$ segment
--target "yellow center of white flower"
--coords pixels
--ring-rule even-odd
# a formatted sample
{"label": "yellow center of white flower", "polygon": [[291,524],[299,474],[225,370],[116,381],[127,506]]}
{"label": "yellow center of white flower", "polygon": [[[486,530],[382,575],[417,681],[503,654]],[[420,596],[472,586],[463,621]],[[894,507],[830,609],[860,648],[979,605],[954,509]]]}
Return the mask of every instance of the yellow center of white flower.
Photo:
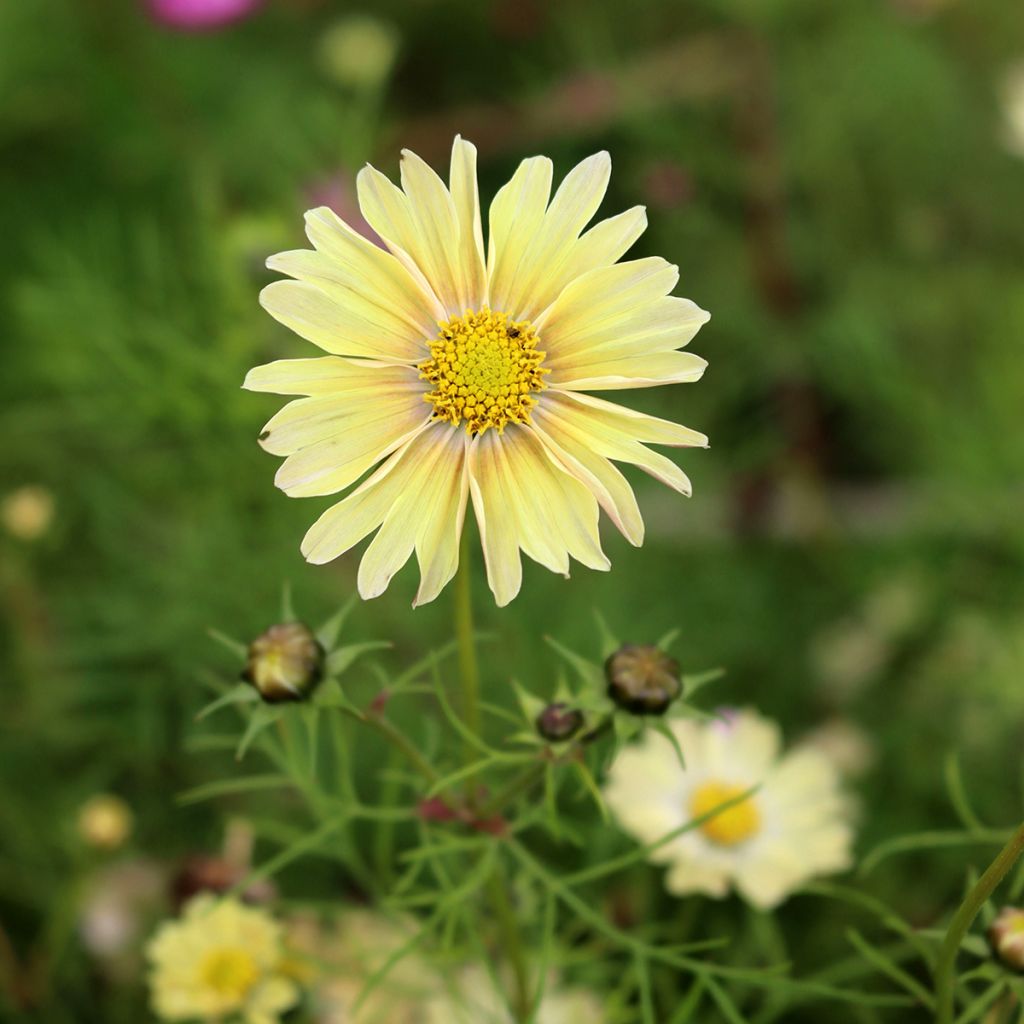
{"label": "yellow center of white flower", "polygon": [[227,1000],[243,1001],[258,979],[259,971],[253,958],[246,950],[239,948],[223,947],[209,951],[200,963],[199,972],[202,985],[214,991],[219,996]]}
{"label": "yellow center of white flower", "polygon": [[[721,846],[735,846],[755,836],[761,828],[761,818],[759,810],[750,796],[715,814],[698,827],[707,839]],[[717,781],[708,781],[696,788],[690,798],[689,810],[692,817],[697,818],[709,814],[722,805],[739,797],[746,791],[745,787]]]}
{"label": "yellow center of white flower", "polygon": [[434,386],[423,398],[434,406],[434,416],[456,425],[464,421],[469,434],[480,434],[493,426],[500,434],[508,422],[529,423],[531,408],[537,403],[531,394],[544,388],[543,376],[550,371],[540,367],[546,354],[536,348],[538,341],[534,327],[527,321],[510,321],[505,313],[494,313],[485,307],[442,324],[437,339],[430,343],[431,359],[419,365],[420,377]]}

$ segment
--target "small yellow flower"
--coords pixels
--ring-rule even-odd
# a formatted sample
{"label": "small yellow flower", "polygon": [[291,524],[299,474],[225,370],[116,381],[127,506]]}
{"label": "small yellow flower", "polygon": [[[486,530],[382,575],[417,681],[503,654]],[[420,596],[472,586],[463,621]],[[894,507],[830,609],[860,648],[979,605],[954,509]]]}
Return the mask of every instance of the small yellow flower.
{"label": "small yellow flower", "polygon": [[0,504],[0,518],[9,533],[20,540],[33,541],[45,534],[53,520],[55,504],[53,494],[44,487],[36,485],[25,485],[9,493]]}
{"label": "small yellow flower", "polygon": [[283,949],[281,927],[263,910],[243,905],[235,899],[218,899],[204,894],[188,903],[180,920],[163,923],[146,950],[151,966],[150,982],[153,1010],[164,1021],[195,1020],[214,1022],[232,1014],[249,1024],[277,1024],[282,1013],[294,1006],[300,996],[296,984],[282,973]]}
{"label": "small yellow flower", "polygon": [[260,296],[271,316],[329,353],[321,358],[278,361],[249,371],[244,387],[297,397],[267,423],[259,439],[266,450],[285,458],[275,483],[290,496],[330,495],[355,487],[316,521],[301,545],[309,562],[327,563],[376,532],[359,565],[358,588],[364,598],[377,597],[415,551],[422,577],[415,604],[432,601],[456,572],[463,521],[470,500],[480,529],[489,583],[499,606],[509,603],[521,589],[521,551],[556,573],[569,575],[570,557],[595,570],[609,569],[597,532],[600,507],[633,545],[642,544],[644,527],[633,491],[614,463],[632,463],[681,493],[690,493],[689,479],[673,462],[646,445],[707,446],[704,434],[587,394],[698,380],[706,361],[681,349],[710,317],[693,302],[670,294],[678,282],[678,268],[657,257],[618,262],[646,228],[646,212],[638,206],[585,229],[604,198],[612,166],[607,152],[590,157],[571,170],[552,197],[552,163],[545,156],[526,159],[490,204],[486,252],[473,145],[455,138],[448,186],[421,158],[404,151],[400,189],[369,165],[357,177],[361,212],[390,250],[380,250],[324,207],[306,214],[307,233],[315,249],[274,255],[267,266],[294,279],[271,283]]}
{"label": "small yellow flower", "polygon": [[130,835],[133,823],[133,817],[130,809],[123,800],[113,794],[97,794],[89,799],[80,809],[78,817],[78,832],[87,843],[101,849],[112,850],[121,846]]}
{"label": "small yellow flower", "polygon": [[751,904],[765,908],[778,904],[810,877],[843,869],[849,865],[852,834],[835,767],[819,751],[804,747],[782,755],[779,727],[753,712],[740,711],[710,722],[676,721],[669,723],[686,759],[684,768],[670,741],[653,731],[640,743],[624,750],[612,764],[605,792],[607,802],[622,827],[642,843],[650,843],[707,814],[711,817],[654,851],[652,861],[669,864],[666,887],[677,895],[698,891],[714,897],[725,897],[732,883]]}

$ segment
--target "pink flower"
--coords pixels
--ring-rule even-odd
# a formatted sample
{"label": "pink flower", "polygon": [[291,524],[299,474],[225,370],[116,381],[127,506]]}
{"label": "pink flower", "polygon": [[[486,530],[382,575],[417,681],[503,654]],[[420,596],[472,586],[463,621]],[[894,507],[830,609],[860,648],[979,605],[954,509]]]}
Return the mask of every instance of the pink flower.
{"label": "pink flower", "polygon": [[262,0],[147,0],[151,14],[158,20],[167,26],[187,31],[197,31],[216,28],[244,18],[254,12],[262,4]]}

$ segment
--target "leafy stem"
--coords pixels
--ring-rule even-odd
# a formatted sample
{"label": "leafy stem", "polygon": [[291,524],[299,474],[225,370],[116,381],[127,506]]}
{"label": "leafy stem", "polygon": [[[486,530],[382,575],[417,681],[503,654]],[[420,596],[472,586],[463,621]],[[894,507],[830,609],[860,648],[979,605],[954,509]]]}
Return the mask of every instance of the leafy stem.
{"label": "leafy stem", "polygon": [[957,954],[962,942],[979,911],[1011,869],[1024,851],[1024,823],[1014,833],[997,856],[971,889],[954,915],[945,936],[936,962],[935,977],[938,1024],[952,1024],[954,1009],[955,967]]}

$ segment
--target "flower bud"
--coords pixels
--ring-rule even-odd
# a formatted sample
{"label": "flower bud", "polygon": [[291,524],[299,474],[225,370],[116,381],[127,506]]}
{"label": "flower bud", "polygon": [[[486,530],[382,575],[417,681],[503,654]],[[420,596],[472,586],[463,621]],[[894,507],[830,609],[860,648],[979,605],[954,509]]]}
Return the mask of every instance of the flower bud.
{"label": "flower bud", "polygon": [[79,834],[91,846],[105,850],[114,850],[121,846],[127,839],[132,829],[133,820],[131,810],[119,797],[109,794],[97,794],[89,799],[80,809],[77,822]]}
{"label": "flower bud", "polygon": [[252,642],[249,648],[248,661],[241,677],[254,686],[267,703],[303,700],[323,677],[325,652],[313,633],[306,625],[296,622],[273,625]]}
{"label": "flower bud", "polygon": [[656,647],[649,645],[630,645],[622,647],[608,658],[605,664],[605,672],[608,685],[608,695],[618,707],[637,715],[662,715],[682,691],[679,664]]}
{"label": "flower bud", "polygon": [[1008,906],[1001,910],[988,929],[988,939],[994,953],[1007,967],[1019,972],[1024,972],[1024,910]]}
{"label": "flower bud", "polygon": [[585,721],[583,715],[579,710],[570,708],[567,704],[560,702],[554,702],[546,706],[535,719],[535,726],[540,736],[544,739],[551,742],[563,742],[569,739],[579,731]]}

